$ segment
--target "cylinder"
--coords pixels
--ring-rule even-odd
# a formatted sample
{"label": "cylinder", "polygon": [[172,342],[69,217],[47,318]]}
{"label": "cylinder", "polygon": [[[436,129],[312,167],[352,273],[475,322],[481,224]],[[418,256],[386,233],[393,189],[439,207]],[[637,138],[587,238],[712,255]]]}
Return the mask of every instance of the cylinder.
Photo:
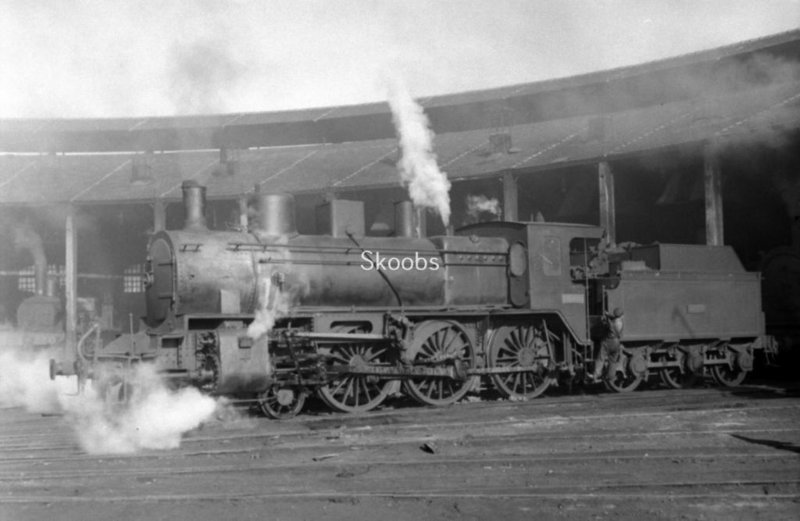
{"label": "cylinder", "polygon": [[258,185],[256,189],[257,213],[255,229],[261,233],[271,236],[290,235],[297,234],[295,221],[294,198],[291,194],[278,194],[262,193]]}
{"label": "cylinder", "polygon": [[184,229],[190,230],[193,229],[207,229],[205,214],[206,196],[206,188],[195,181],[189,180],[182,183],[183,200],[185,220],[184,221]]}
{"label": "cylinder", "polygon": [[415,236],[414,223],[414,208],[411,201],[401,201],[395,203],[395,236],[410,238]]}

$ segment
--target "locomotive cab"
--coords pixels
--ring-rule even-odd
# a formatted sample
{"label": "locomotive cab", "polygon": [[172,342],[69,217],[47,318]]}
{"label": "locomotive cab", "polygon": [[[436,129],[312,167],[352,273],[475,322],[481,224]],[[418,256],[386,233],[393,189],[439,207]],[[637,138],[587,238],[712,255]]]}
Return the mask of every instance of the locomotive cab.
{"label": "locomotive cab", "polygon": [[584,273],[594,259],[591,247],[599,242],[604,233],[602,228],[588,225],[532,222],[492,222],[472,225],[456,231],[460,235],[476,235],[490,237],[504,237],[509,245],[507,275],[509,302],[515,307],[545,313],[554,313],[561,317],[574,340],[582,345],[589,342],[587,323],[589,285],[583,278],[575,278],[576,268]]}

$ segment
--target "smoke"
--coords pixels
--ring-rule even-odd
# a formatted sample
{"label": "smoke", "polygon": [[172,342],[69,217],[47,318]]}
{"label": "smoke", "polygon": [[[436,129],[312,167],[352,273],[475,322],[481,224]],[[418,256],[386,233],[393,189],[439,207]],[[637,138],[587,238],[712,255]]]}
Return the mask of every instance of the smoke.
{"label": "smoke", "polygon": [[174,40],[224,41],[253,71],[226,105],[232,111],[259,111],[379,101],[383,92],[369,80],[388,57],[396,57],[407,65],[409,82],[415,92],[430,95],[515,84],[577,74],[691,52],[796,28],[799,8],[794,0],[770,2],[768,10],[757,0],[735,0],[720,7],[720,2],[643,2],[639,1],[565,2],[518,0],[439,2],[408,0],[403,2],[340,0],[333,10],[326,1],[214,2],[207,0],[179,0],[172,2],[28,2],[4,1],[0,31],[4,36],[0,59],[15,74],[0,84],[0,115],[7,117],[91,117],[171,115],[175,107],[170,84]]}
{"label": "smoke", "polygon": [[[151,364],[143,364],[135,368],[124,392],[130,392],[130,403],[110,407],[103,398],[91,389],[81,395],[62,398],[61,405],[76,433],[81,447],[91,454],[111,454],[132,453],[144,449],[173,449],[179,447],[183,434],[197,428],[204,422],[209,420],[220,405],[213,398],[203,395],[196,388],[187,387],[172,391],[157,373],[155,366]],[[122,391],[122,384],[108,388],[107,393],[117,393]]]}
{"label": "smoke", "polygon": [[[137,367],[127,382],[126,391],[130,393],[130,403],[110,405],[93,385],[87,385],[81,395],[76,393],[75,379],[59,378],[52,382],[49,377],[49,354],[43,351],[35,352],[6,348],[0,351],[0,407],[22,407],[33,413],[61,413],[72,429],[80,448],[91,454],[114,454],[131,453],[146,449],[170,449],[179,447],[183,435],[211,419],[216,412],[227,407],[225,403],[203,395],[195,388],[170,389],[153,364],[143,364]],[[105,394],[118,396],[123,384],[106,386]],[[72,385],[71,393],[66,389],[66,385]]]}
{"label": "smoke", "polygon": [[290,294],[282,292],[278,284],[273,281],[272,277],[263,277],[258,286],[258,300],[259,306],[256,312],[254,320],[249,326],[247,333],[250,338],[257,339],[268,333],[274,326],[277,319],[288,314],[291,302]]}
{"label": "smoke", "polygon": [[28,224],[20,224],[14,227],[14,247],[18,250],[29,250],[35,260],[40,259],[44,260],[44,250],[41,238]]}
{"label": "smoke", "polygon": [[37,293],[44,289],[39,285],[45,282],[39,279],[40,275],[46,272],[47,266],[46,256],[40,235],[33,230],[28,224],[19,224],[14,227],[14,246],[16,250],[26,250],[30,252],[37,270]]}
{"label": "smoke", "polygon": [[171,88],[169,92],[178,114],[195,114],[224,112],[228,110],[226,99],[230,99],[238,84],[244,77],[246,70],[245,65],[234,58],[226,41],[214,39],[197,41],[187,44],[176,44],[173,49],[169,75]]}
{"label": "smoke", "polygon": [[[54,413],[60,411],[59,390],[57,383],[49,379],[49,360],[47,354],[43,352],[24,351],[16,349],[7,348],[0,351],[0,407],[23,407],[30,412],[39,413]],[[9,343],[4,334],[1,348]]]}
{"label": "smoke", "polygon": [[472,218],[477,222],[479,219],[481,213],[488,213],[496,217],[500,217],[502,211],[499,201],[495,198],[490,199],[483,195],[470,195],[472,194],[466,196],[467,215]]}
{"label": "smoke", "polygon": [[433,150],[433,133],[429,127],[429,122],[421,106],[414,101],[403,83],[396,76],[388,81],[388,100],[392,113],[393,120],[400,144],[402,156],[398,164],[402,182],[406,185],[411,199],[416,206],[434,209],[440,216],[445,226],[449,225],[450,211],[449,189],[451,185],[445,173],[439,170]]}

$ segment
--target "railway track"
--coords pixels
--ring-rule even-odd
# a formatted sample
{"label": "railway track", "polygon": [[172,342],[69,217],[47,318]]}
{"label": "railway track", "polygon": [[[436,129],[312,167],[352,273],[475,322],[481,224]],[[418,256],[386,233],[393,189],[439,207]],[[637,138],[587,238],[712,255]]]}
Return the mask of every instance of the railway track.
{"label": "railway track", "polygon": [[797,519],[800,501],[800,399],[780,389],[746,388],[729,390],[705,389],[557,397],[525,402],[474,402],[443,409],[398,407],[356,416],[330,413],[303,415],[284,422],[248,417],[212,423],[186,436],[180,449],[125,455],[86,455],[78,449],[63,418],[35,416],[19,410],[3,410],[0,416],[0,518],[19,520],[57,516],[65,520],[143,517],[192,516],[197,519],[252,518],[311,519],[324,518],[342,519],[507,518],[554,517],[576,519],[609,515],[623,519],[693,517],[714,519]]}

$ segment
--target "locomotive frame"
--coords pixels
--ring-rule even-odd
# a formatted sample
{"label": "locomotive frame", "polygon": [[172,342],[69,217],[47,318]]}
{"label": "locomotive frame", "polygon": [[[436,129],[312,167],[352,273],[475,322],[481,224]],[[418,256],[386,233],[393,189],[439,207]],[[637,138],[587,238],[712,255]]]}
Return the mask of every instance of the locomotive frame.
{"label": "locomotive frame", "polygon": [[[500,394],[512,399],[534,398],[559,381],[586,381],[594,368],[599,326],[606,311],[621,306],[629,317],[621,357],[605,371],[605,386],[619,393],[633,390],[651,374],[659,374],[664,383],[677,388],[699,373],[708,372],[722,385],[738,385],[752,367],[753,351],[768,345],[761,308],[759,274],[746,272],[729,247],[667,245],[622,249],[605,244],[603,228],[588,225],[529,222],[490,222],[466,226],[450,236],[412,238],[409,208],[399,206],[396,238],[365,237],[362,205],[350,200],[328,205],[324,218],[329,234],[314,236],[296,234],[292,196],[258,193],[258,222],[247,232],[209,231],[204,222],[205,188],[189,181],[183,184],[186,225],[183,230],[157,232],[150,241],[147,274],[148,332],[124,336],[104,346],[86,347],[87,336],[79,343],[76,368],[81,380],[93,376],[105,392],[124,399],[126,371],[134,364],[154,359],[172,381],[196,385],[212,393],[257,400],[265,414],[278,419],[295,415],[313,391],[334,410],[363,413],[400,390],[422,404],[441,407],[458,401],[486,378]],[[364,270],[363,254],[377,251],[396,258],[438,259],[438,270]],[[272,316],[268,334],[248,336],[248,329],[262,312]],[[64,373],[68,363],[54,363],[54,373]]]}

